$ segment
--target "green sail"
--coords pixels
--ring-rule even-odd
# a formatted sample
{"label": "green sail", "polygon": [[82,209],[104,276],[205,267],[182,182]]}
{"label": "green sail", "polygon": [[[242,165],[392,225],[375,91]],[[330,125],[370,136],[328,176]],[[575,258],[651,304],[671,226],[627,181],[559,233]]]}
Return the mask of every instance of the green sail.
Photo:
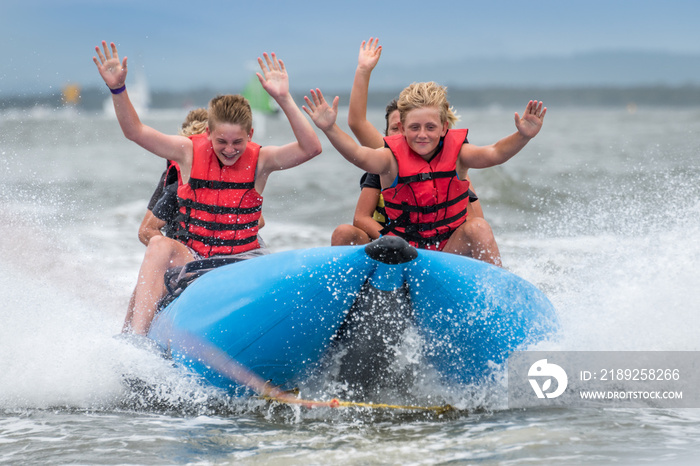
{"label": "green sail", "polygon": [[276,113],[278,110],[276,103],[263,88],[257,76],[253,76],[249,81],[245,87],[242,94],[249,102],[252,110],[265,114],[269,114]]}

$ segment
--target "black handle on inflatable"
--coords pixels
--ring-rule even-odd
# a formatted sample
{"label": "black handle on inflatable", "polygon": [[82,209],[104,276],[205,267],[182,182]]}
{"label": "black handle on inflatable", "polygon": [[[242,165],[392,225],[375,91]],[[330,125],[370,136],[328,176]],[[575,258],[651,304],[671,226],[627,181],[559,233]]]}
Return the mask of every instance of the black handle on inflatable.
{"label": "black handle on inflatable", "polygon": [[365,251],[370,258],[383,263],[392,265],[406,263],[415,259],[418,255],[417,250],[402,238],[395,236],[383,236],[378,239],[365,246]]}

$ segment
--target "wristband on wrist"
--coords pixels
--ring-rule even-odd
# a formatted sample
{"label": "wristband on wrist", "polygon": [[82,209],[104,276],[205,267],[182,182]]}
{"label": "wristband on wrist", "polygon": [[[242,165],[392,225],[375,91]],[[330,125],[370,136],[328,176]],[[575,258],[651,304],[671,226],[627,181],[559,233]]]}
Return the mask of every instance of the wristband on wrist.
{"label": "wristband on wrist", "polygon": [[115,94],[119,94],[126,90],[126,86],[125,84],[120,87],[115,89],[109,88],[111,93],[117,95]]}

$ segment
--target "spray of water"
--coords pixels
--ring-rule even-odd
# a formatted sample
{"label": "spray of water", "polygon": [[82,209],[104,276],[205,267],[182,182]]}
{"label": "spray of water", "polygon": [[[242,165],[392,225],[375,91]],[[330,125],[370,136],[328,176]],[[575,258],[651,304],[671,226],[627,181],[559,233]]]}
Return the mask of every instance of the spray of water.
{"label": "spray of water", "polygon": [[[554,338],[531,349],[580,350],[698,350],[697,332],[700,327],[697,305],[700,300],[700,244],[694,240],[700,232],[700,206],[695,173],[682,170],[650,173],[641,169],[631,172],[627,185],[600,179],[591,199],[563,192],[543,207],[539,226],[523,235],[514,233],[499,239],[509,269],[540,287],[552,299],[561,319],[561,330]],[[112,281],[109,274],[92,263],[83,263],[72,249],[62,246],[59,241],[47,243],[43,230],[5,217],[0,232],[5,240],[0,247],[4,260],[0,273],[2,302],[0,336],[0,409],[68,407],[82,409],[159,409],[192,412],[203,409],[231,411],[231,402],[223,393],[201,386],[195,378],[185,376],[167,360],[114,338],[120,327],[127,296],[122,283]],[[497,391],[467,387],[447,395],[435,378],[414,372],[417,390],[425,401],[448,402],[462,408],[502,406]],[[393,371],[413,370],[420,359],[421,335],[407,333],[397,346]],[[265,403],[258,401],[246,407],[258,409]],[[292,409],[296,420],[301,411],[298,407]]]}

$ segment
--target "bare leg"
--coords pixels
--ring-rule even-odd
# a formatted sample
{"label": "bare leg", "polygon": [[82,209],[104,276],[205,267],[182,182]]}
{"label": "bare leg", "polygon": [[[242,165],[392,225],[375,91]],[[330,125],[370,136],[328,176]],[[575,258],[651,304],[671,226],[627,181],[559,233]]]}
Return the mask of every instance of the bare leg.
{"label": "bare leg", "polygon": [[371,240],[369,236],[366,232],[352,225],[346,224],[342,224],[337,227],[332,234],[331,243],[332,246],[350,245],[357,245],[368,244]]}
{"label": "bare leg", "polygon": [[188,248],[182,243],[163,236],[152,237],[149,242],[139,274],[138,280],[134,294],[134,304],[130,322],[125,324],[125,331],[146,336],[155,313],[157,302],[165,295],[164,274],[168,268],[185,265],[195,259]]}
{"label": "bare leg", "polygon": [[483,218],[475,217],[470,219],[460,226],[452,235],[449,239],[443,251],[468,256],[500,267],[502,265],[500,253],[490,226]]}

